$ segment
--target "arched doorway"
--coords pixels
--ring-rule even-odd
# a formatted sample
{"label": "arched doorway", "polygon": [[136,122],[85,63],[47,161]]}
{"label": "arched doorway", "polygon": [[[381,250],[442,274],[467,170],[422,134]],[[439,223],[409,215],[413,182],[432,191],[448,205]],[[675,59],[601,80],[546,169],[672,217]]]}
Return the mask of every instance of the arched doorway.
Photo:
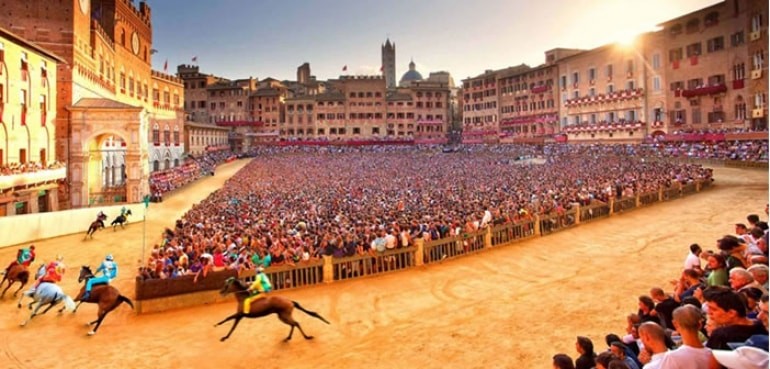
{"label": "arched doorway", "polygon": [[147,112],[141,107],[132,106],[108,99],[84,98],[68,108],[71,126],[69,162],[69,182],[67,186],[70,204],[74,209],[99,203],[122,202],[136,203],[149,193],[149,175],[147,134],[149,130]]}

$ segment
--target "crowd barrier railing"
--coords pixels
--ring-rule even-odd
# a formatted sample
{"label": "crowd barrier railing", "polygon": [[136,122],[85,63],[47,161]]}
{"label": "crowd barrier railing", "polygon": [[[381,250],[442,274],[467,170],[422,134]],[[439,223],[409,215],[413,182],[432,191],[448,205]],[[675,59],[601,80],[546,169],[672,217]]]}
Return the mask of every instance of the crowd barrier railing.
{"label": "crowd barrier railing", "polygon": [[[419,238],[408,247],[339,258],[328,256],[294,265],[270,266],[264,270],[272,283],[274,290],[283,290],[331,283],[414,268],[480,252],[487,249],[509,245],[525,240],[561,231],[588,222],[608,217],[644,206],[693,194],[712,187],[711,179],[682,185],[676,184],[671,187],[619,199],[611,198],[608,204],[599,202],[585,206],[576,206],[565,212],[534,217],[530,220],[490,226],[475,232],[429,241]],[[229,271],[213,272],[194,283],[192,275],[173,279],[136,279],[136,298],[138,302],[137,312],[144,313],[222,301],[223,297],[216,293],[227,278],[235,276],[247,282],[252,282],[256,273],[252,269],[239,273]]]}

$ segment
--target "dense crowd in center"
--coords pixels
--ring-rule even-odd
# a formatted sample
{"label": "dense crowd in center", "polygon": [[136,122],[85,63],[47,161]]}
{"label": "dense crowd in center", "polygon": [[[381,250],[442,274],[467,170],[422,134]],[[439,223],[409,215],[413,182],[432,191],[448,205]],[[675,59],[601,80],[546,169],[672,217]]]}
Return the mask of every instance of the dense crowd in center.
{"label": "dense crowd in center", "polygon": [[440,147],[422,146],[338,147],[303,147],[263,148],[254,152],[255,159],[202,202],[196,205],[179,220],[175,228],[166,231],[142,274],[146,278],[167,278],[219,268],[239,269],[297,263],[328,255],[338,257],[380,252],[388,249],[411,246],[417,237],[431,240],[475,231],[491,223],[502,224],[531,219],[532,215],[561,213],[578,204],[586,205],[616,197],[625,197],[700,180],[711,180],[711,170],[697,165],[677,164],[662,160],[654,160],[637,146],[475,146],[461,147],[451,153],[444,153]]}

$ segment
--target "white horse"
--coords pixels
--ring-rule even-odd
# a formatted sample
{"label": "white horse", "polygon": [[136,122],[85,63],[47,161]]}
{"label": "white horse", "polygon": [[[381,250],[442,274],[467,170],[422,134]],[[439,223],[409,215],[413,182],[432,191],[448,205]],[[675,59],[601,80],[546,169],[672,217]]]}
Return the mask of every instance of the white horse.
{"label": "white horse", "polygon": [[[30,297],[34,300],[28,304],[28,308],[32,310],[32,312],[29,318],[19,325],[24,326],[35,316],[44,314],[53,307],[59,303],[63,302],[66,310],[74,311],[76,306],[72,298],[65,294],[59,286],[53,283],[43,283],[35,289],[30,289],[22,294],[16,307],[21,308],[22,304],[22,299],[26,296]],[[45,305],[49,306],[39,314],[38,311]],[[36,304],[34,308],[32,306]]]}

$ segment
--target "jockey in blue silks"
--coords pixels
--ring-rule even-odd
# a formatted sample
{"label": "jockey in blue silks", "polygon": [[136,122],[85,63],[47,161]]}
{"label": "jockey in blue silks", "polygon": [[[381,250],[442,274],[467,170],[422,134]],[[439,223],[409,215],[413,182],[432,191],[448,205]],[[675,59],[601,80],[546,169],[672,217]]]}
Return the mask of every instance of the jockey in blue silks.
{"label": "jockey in blue silks", "polygon": [[89,279],[86,283],[86,289],[85,293],[81,299],[81,301],[89,300],[90,296],[90,292],[93,285],[103,283],[109,284],[109,282],[117,277],[118,271],[118,265],[114,261],[112,255],[107,255],[104,261],[100,265],[96,271],[97,275],[100,271],[102,275],[98,277],[93,277]]}

